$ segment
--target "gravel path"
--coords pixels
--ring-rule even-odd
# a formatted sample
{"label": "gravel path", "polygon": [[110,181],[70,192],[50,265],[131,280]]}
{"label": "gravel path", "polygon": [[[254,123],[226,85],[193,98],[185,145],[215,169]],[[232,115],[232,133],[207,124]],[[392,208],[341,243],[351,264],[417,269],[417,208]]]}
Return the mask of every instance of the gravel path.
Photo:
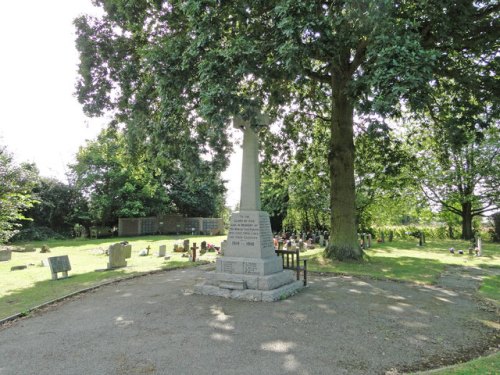
{"label": "gravel path", "polygon": [[271,303],[237,301],[192,294],[193,286],[203,278],[203,266],[194,269],[170,271],[112,284],[70,299],[3,326],[0,330],[0,375],[38,374],[276,374],[398,374],[410,370],[435,367],[467,359],[499,344],[498,332],[491,328],[491,322],[498,324],[498,311],[480,305],[470,289],[463,291],[462,285],[451,281],[458,274],[449,268],[435,288],[404,283],[335,276],[312,276],[308,288],[287,300]]}

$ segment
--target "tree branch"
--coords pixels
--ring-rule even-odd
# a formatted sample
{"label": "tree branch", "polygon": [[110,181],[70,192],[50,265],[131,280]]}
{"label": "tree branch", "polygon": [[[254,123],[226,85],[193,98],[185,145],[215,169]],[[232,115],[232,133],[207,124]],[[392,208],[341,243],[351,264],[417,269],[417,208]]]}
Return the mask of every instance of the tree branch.
{"label": "tree branch", "polygon": [[325,83],[331,85],[331,79],[328,74],[323,75],[320,73],[312,70],[308,68],[304,68],[304,71],[308,77],[309,76],[312,80],[322,83]]}
{"label": "tree branch", "polygon": [[349,75],[353,76],[352,75],[361,64],[366,54],[366,52],[368,44],[368,39],[364,39],[358,44],[354,57],[352,61],[349,65]]}

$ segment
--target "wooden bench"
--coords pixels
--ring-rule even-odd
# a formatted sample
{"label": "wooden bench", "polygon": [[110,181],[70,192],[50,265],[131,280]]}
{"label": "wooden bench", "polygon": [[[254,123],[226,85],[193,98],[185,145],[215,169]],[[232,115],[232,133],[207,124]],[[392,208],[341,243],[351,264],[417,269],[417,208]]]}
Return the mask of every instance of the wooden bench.
{"label": "wooden bench", "polygon": [[[302,270],[304,286],[308,285],[307,284],[307,259],[300,259],[300,253],[298,249],[296,250],[275,250],[276,254],[282,257],[283,265],[283,269],[290,269],[296,271],[297,280],[300,280],[300,274]],[[301,260],[302,262],[302,267],[301,264]]]}

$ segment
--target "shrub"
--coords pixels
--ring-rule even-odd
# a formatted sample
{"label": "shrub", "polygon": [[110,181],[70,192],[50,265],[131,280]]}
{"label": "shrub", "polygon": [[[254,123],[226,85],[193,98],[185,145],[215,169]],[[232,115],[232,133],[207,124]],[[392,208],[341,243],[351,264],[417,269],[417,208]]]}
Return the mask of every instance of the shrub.
{"label": "shrub", "polygon": [[65,237],[58,233],[47,227],[31,227],[24,229],[20,230],[15,236],[11,238],[11,242],[24,241],[33,241],[42,240],[40,241],[51,239],[64,239]]}

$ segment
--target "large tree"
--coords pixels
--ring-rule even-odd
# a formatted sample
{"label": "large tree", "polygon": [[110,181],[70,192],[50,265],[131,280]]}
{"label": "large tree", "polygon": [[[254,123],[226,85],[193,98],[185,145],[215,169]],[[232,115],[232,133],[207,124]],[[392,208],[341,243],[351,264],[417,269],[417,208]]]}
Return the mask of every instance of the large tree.
{"label": "large tree", "polygon": [[[248,120],[256,110],[265,109],[277,116],[282,108],[293,105],[314,110],[327,118],[330,130],[328,158],[329,169],[332,238],[327,253],[340,259],[358,259],[363,255],[357,241],[355,200],[353,127],[355,110],[364,111],[393,112],[398,101],[406,99],[417,106],[421,100],[437,57],[446,60],[446,50],[440,52],[436,47],[442,46],[444,39],[452,39],[450,48],[463,49],[462,43],[487,33],[494,3],[487,1],[426,1],[352,0],[338,1],[288,0],[254,1],[238,0],[229,2],[192,0],[186,1],[164,1],[94,0],[106,13],[99,19],[83,17],[76,20],[78,35],[77,45],[81,53],[80,80],[77,87],[80,101],[89,115],[113,110],[118,121],[126,123],[132,134],[148,135],[139,138],[163,151],[161,155],[177,155],[188,139],[200,139],[201,151],[208,153],[217,169],[226,164],[228,118],[239,113]],[[161,156],[159,164],[169,159]]]}
{"label": "large tree", "polygon": [[36,202],[32,194],[32,191],[38,179],[38,172],[36,168],[33,164],[26,164],[17,165],[14,160],[12,154],[9,153],[5,147],[0,146],[0,243],[4,243],[13,236],[21,225],[20,222],[26,219],[24,215],[25,211],[31,207]]}
{"label": "large tree", "polygon": [[88,202],[91,222],[96,225],[116,225],[119,217],[143,217],[171,211],[171,200],[167,196],[165,188],[155,179],[146,162],[139,166],[132,162],[125,149],[123,135],[119,130],[110,128],[102,131],[95,140],[88,141],[86,145],[80,149],[76,156],[76,164],[70,165],[72,184],[83,193]]}

